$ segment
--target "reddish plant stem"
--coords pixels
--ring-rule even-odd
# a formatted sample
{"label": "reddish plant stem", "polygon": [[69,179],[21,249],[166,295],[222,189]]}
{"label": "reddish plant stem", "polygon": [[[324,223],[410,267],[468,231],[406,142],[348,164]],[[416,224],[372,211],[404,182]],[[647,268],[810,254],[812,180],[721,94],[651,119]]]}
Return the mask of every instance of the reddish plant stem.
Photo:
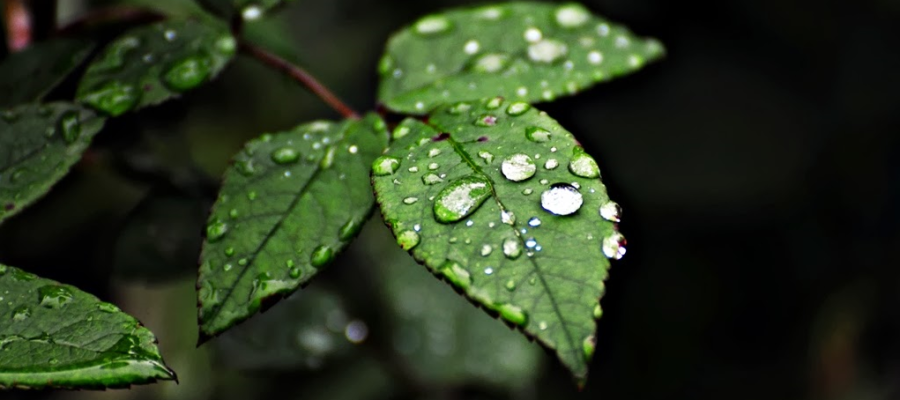
{"label": "reddish plant stem", "polygon": [[92,11],[63,26],[59,27],[55,33],[59,35],[67,35],[79,32],[94,26],[110,23],[121,23],[138,24],[158,21],[164,19],[165,16],[156,12],[145,9],[129,7],[110,7]]}
{"label": "reddish plant stem", "polygon": [[242,40],[239,44],[241,50],[255,58],[259,61],[286,74],[306,87],[332,108],[346,118],[355,119],[359,119],[359,114],[343,102],[328,89],[302,68],[291,63],[269,52],[247,42]]}
{"label": "reddish plant stem", "polygon": [[21,50],[28,46],[32,40],[32,21],[28,9],[25,4],[25,0],[6,0],[4,4],[4,17],[7,35],[7,44],[10,52],[16,52]]}

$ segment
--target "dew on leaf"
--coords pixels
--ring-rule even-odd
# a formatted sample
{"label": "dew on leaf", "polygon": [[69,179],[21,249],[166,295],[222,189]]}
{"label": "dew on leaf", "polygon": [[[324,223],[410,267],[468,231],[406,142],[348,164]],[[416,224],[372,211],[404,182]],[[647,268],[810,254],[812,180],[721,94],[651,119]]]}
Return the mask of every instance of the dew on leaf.
{"label": "dew on leaf", "polygon": [[418,167],[417,166],[413,166],[408,168],[408,172],[415,173],[419,171]]}
{"label": "dew on leaf", "polygon": [[583,203],[583,198],[580,192],[572,185],[564,183],[558,183],[553,185],[541,194],[541,204],[544,209],[549,212],[556,215],[569,215],[574,213],[579,210]]}
{"label": "dew on leaf", "polygon": [[484,269],[484,273],[487,275],[492,275],[494,273],[494,269],[491,267],[487,267]]}
{"label": "dew on leaf", "polygon": [[541,225],[541,221],[540,219],[536,217],[533,217],[528,220],[528,225],[532,227],[537,227]]}
{"label": "dew on leaf", "polygon": [[66,111],[60,118],[59,123],[59,127],[62,132],[64,140],[68,143],[73,143],[79,139],[81,133],[81,129],[78,112],[74,111]]}
{"label": "dew on leaf", "polygon": [[487,53],[478,57],[472,64],[471,69],[476,72],[487,73],[495,73],[500,71],[506,67],[509,62],[509,55],[498,53]]}
{"label": "dew on leaf", "polygon": [[291,267],[289,271],[289,276],[293,279],[298,279],[302,276],[302,272],[301,268],[297,267]]}
{"label": "dew on leaf", "polygon": [[428,155],[429,158],[432,158],[437,156],[441,154],[441,150],[436,148],[432,148],[434,149],[429,150]]}
{"label": "dew on leaf", "polygon": [[559,163],[556,159],[551,158],[546,161],[544,165],[544,168],[548,170],[552,170],[558,167]]}
{"label": "dew on leaf", "polygon": [[603,55],[601,52],[594,50],[596,51],[590,51],[587,55],[587,59],[589,63],[596,65],[598,65],[602,63],[604,58],[603,59]]}
{"label": "dew on leaf", "polygon": [[98,310],[103,311],[101,312],[112,313],[119,312],[120,310],[118,307],[110,303],[103,302],[99,304],[98,305]]}
{"label": "dew on leaf", "polygon": [[315,248],[312,253],[310,257],[310,264],[314,267],[318,268],[323,266],[331,262],[334,258],[334,253],[333,249],[329,246],[325,245],[320,245]]}
{"label": "dew on leaf", "polygon": [[502,210],[501,213],[501,222],[508,225],[514,225],[516,220],[516,216],[515,215],[512,211]]}
{"label": "dew on leaf", "polygon": [[11,316],[14,321],[22,321],[28,319],[31,315],[31,310],[27,306],[23,305],[14,309]]}
{"label": "dew on leaf", "polygon": [[403,203],[409,205],[415,204],[418,200],[418,198],[416,197],[407,197],[403,199]]}
{"label": "dew on leaf", "polygon": [[551,134],[550,132],[540,127],[533,126],[526,128],[525,133],[527,139],[534,142],[545,142],[550,140]]}
{"label": "dew on leaf", "polygon": [[588,335],[583,341],[583,354],[586,361],[590,361],[595,351],[596,344],[594,335]]}
{"label": "dew on leaf", "polygon": [[395,157],[389,156],[380,156],[373,162],[372,167],[374,175],[379,176],[383,176],[390,175],[396,172],[400,165],[400,159]]}
{"label": "dew on leaf", "polygon": [[366,339],[368,335],[368,328],[366,324],[362,321],[358,320],[353,320],[345,326],[344,332],[346,339],[350,342],[356,344],[362,343]]}
{"label": "dew on leaf", "polygon": [[339,238],[343,241],[347,241],[353,238],[361,230],[362,226],[361,222],[354,218],[350,218],[339,230]]}
{"label": "dew on leaf", "polygon": [[235,250],[234,247],[229,246],[224,250],[224,254],[228,257],[230,257],[234,255],[235,254]]}
{"label": "dew on leaf", "polygon": [[496,116],[488,114],[479,116],[474,122],[474,125],[481,127],[488,127],[496,125],[497,120]]}
{"label": "dew on leaf", "polygon": [[256,191],[249,191],[247,194],[247,198],[252,201],[256,199],[257,197],[258,196]]}
{"label": "dew on leaf", "polygon": [[562,42],[550,39],[544,39],[532,44],[528,48],[528,56],[533,61],[541,63],[552,63],[559,60],[567,54],[568,50],[566,45]]}
{"label": "dew on leaf", "polygon": [[489,182],[486,178],[475,175],[470,175],[451,182],[443,189],[439,192],[435,200],[433,209],[436,220],[443,223],[456,222],[468,216],[476,210],[491,194],[491,187]]}
{"label": "dew on leaf", "polygon": [[515,102],[510,104],[506,110],[507,115],[516,116],[522,115],[531,109],[531,105],[527,103],[523,102]]}
{"label": "dew on leaf", "polygon": [[329,147],[325,152],[325,153],[320,161],[319,165],[321,169],[329,169],[333,164],[335,157],[336,147]]}
{"label": "dew on leaf", "polygon": [[222,268],[224,272],[227,272],[233,269],[233,264],[229,263],[225,263]]}
{"label": "dew on leaf", "polygon": [[618,232],[614,232],[613,234],[605,238],[602,243],[602,252],[609,258],[617,260],[621,259],[625,255],[627,242],[622,234]]}
{"label": "dew on leaf", "polygon": [[523,326],[527,324],[528,319],[527,314],[521,307],[515,306],[511,304],[499,304],[494,307],[503,319],[508,321],[514,324],[519,326]]}
{"label": "dew on leaf", "polygon": [[488,244],[484,244],[482,247],[480,252],[481,256],[485,257],[490,255],[492,252],[492,246]]}
{"label": "dew on leaf", "polygon": [[601,307],[600,304],[596,304],[593,310],[593,315],[595,319],[600,319],[602,316],[603,312]]}
{"label": "dew on leaf", "polygon": [[570,172],[577,176],[585,178],[597,178],[600,174],[599,168],[595,160],[580,147],[575,147],[573,150],[573,156],[568,167]]}
{"label": "dew on leaf", "polygon": [[134,108],[140,99],[140,92],[132,85],[112,81],[83,96],[83,101],[95,108],[112,116],[118,116]]}
{"label": "dew on leaf", "polygon": [[439,168],[439,164],[435,163],[431,163],[427,165],[428,169],[434,171],[432,170],[436,170]]}
{"label": "dew on leaf", "polygon": [[472,105],[466,102],[458,102],[448,108],[448,113],[455,115],[461,114],[470,110]]}
{"label": "dew on leaf", "polygon": [[526,180],[534,176],[536,169],[535,163],[530,156],[521,153],[517,153],[504,159],[501,165],[501,171],[505,178],[514,182],[518,182]]}
{"label": "dew on leaf", "polygon": [[208,224],[206,229],[207,237],[208,242],[212,243],[219,240],[227,233],[228,229],[228,225],[220,220],[215,219]]}
{"label": "dew on leaf", "polygon": [[478,41],[474,40],[470,40],[465,43],[464,48],[464,52],[471,55],[476,53],[480,50],[480,45]]}
{"label": "dew on leaf", "polygon": [[486,164],[490,164],[492,162],[494,157],[493,154],[487,151],[479,151],[478,154],[479,157],[484,160]]}
{"label": "dew on leaf", "polygon": [[173,41],[177,38],[177,34],[174,30],[168,29],[163,32],[163,34],[164,38],[168,41]]}
{"label": "dew on leaf", "polygon": [[289,147],[282,147],[273,151],[271,155],[271,159],[276,163],[281,164],[289,164],[297,162],[301,156],[299,152],[293,148]]}
{"label": "dew on leaf", "polygon": [[491,99],[485,104],[485,108],[490,109],[494,109],[498,108],[502,105],[503,101],[503,97],[498,96]]}
{"label": "dew on leaf", "polygon": [[221,53],[225,55],[232,55],[236,52],[237,44],[235,38],[229,35],[226,35],[216,40],[215,44],[215,48]]}
{"label": "dew on leaf", "polygon": [[428,16],[421,19],[415,24],[414,28],[417,33],[424,36],[429,36],[443,33],[449,31],[452,27],[452,22],[445,17],[441,16]]}
{"label": "dew on leaf", "polygon": [[472,281],[470,273],[461,266],[458,262],[451,260],[447,260],[442,265],[438,271],[450,282],[454,285],[466,291],[471,287]]}
{"label": "dew on leaf", "polygon": [[528,42],[535,43],[539,41],[543,38],[543,34],[539,29],[532,27],[525,29],[523,35],[524,39]]}
{"label": "dew on leaf", "polygon": [[522,194],[525,195],[529,195],[533,193],[533,190],[530,188],[525,188],[527,189],[523,189]]}
{"label": "dew on leaf", "polygon": [[212,72],[211,66],[212,62],[208,57],[202,57],[192,56],[182,60],[175,64],[163,73],[163,82],[171,89],[177,91],[185,91],[193,88],[204,82],[210,76]]}
{"label": "dew on leaf", "polygon": [[513,279],[509,279],[504,286],[508,291],[513,291],[515,290],[517,286],[515,281]]}
{"label": "dew on leaf", "polygon": [[419,244],[420,238],[419,234],[412,230],[406,230],[397,235],[397,242],[400,247],[404,250],[410,250]]}
{"label": "dew on leaf", "polygon": [[599,208],[599,213],[601,217],[607,220],[614,222],[620,222],[621,214],[621,208],[616,202],[612,201],[608,201]]}
{"label": "dew on leaf", "polygon": [[515,238],[508,238],[503,241],[502,246],[503,253],[507,258],[512,259],[516,259],[521,255],[522,251],[521,245],[519,240]]}
{"label": "dew on leaf", "polygon": [[46,308],[58,309],[64,306],[70,302],[73,298],[73,293],[67,287],[56,285],[48,285],[39,288],[38,291],[40,305]]}
{"label": "dew on leaf", "polygon": [[253,21],[258,19],[262,17],[263,11],[261,7],[255,4],[251,4],[243,8],[241,12],[241,16],[243,20],[248,21]]}
{"label": "dew on leaf", "polygon": [[422,182],[427,185],[433,185],[437,183],[439,183],[443,181],[444,180],[437,175],[433,173],[430,173],[423,176],[422,177]]}
{"label": "dew on leaf", "polygon": [[590,14],[581,4],[566,4],[556,9],[555,16],[556,21],[562,28],[575,28],[584,25],[589,20]]}

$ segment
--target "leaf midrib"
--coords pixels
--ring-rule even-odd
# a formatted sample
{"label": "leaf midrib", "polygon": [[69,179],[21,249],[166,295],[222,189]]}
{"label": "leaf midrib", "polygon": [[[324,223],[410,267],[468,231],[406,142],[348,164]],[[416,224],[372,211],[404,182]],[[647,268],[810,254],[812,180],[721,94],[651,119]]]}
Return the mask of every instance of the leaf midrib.
{"label": "leaf midrib", "polygon": [[[573,338],[563,317],[553,292],[546,281],[543,272],[533,257],[528,257],[529,261],[533,268],[535,273],[539,278],[542,286],[545,290],[553,308],[554,313],[559,321],[566,338],[569,344],[570,352],[574,354],[576,360],[580,360],[577,354],[577,348],[576,343]],[[481,175],[491,183],[491,193],[493,198],[502,211],[506,211],[507,209],[498,196],[494,188],[495,181],[486,173],[481,169],[468,152],[466,152],[461,143],[457,141],[453,138],[452,134],[448,134],[447,140],[450,144],[456,154],[460,156],[473,171]],[[519,232],[511,225],[509,224],[521,245],[525,246],[524,240]],[[439,132],[445,132],[440,126],[429,124]]]}

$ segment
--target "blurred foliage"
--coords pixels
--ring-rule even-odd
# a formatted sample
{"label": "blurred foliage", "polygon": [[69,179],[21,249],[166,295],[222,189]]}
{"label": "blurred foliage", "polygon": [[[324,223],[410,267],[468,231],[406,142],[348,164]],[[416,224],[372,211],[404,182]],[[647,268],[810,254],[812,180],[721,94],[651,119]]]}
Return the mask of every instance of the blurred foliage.
{"label": "blurred foliage", "polygon": [[[187,278],[152,285],[109,280],[117,234],[129,213],[162,177],[188,183],[184,171],[215,181],[244,142],[266,131],[283,130],[309,120],[335,117],[335,113],[291,81],[241,56],[214,82],[177,100],[109,123],[96,140],[96,148],[44,199],[0,227],[0,260],[113,301],[157,333],[163,355],[182,380],[129,391],[87,392],[4,392],[2,398],[233,399],[260,398],[530,398],[891,399],[900,396],[900,210],[900,124],[898,117],[900,10],[895,1],[873,0],[827,2],[761,0],[669,2],[658,0],[586,0],[588,8],[667,44],[667,60],[635,75],[544,107],[596,156],[611,194],[625,208],[622,230],[629,240],[629,251],[608,283],[591,374],[583,392],[577,392],[563,368],[544,356],[529,389],[506,391],[483,385],[446,386],[426,381],[423,393],[395,370],[387,355],[350,353],[333,368],[271,372],[240,371],[209,361],[212,343],[197,348],[194,280]],[[246,37],[301,64],[358,109],[372,109],[376,91],[376,66],[388,34],[430,12],[471,2],[442,0],[427,2],[338,0],[325,2],[297,2],[247,25]],[[367,267],[390,254],[376,241],[388,234],[382,227],[378,235],[364,237],[318,279],[316,285],[351,288],[346,301],[348,312],[368,325],[370,336],[359,348],[391,349],[391,316],[374,302],[385,288],[364,290],[380,271]],[[180,168],[178,173],[134,173],[128,150],[139,138],[152,138]],[[182,15],[199,10],[188,0],[143,0],[127,2]],[[69,19],[85,9],[123,1],[60,1],[60,12]],[[444,364],[430,361],[427,378],[435,380]],[[454,303],[469,307],[433,278]],[[410,265],[410,271],[428,277],[423,267]],[[64,83],[54,95],[75,92]]]}

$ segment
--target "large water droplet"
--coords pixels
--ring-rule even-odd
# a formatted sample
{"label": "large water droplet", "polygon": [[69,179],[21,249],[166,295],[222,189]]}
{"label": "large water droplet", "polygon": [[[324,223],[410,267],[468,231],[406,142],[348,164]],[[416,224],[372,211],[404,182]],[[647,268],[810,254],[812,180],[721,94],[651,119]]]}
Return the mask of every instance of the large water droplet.
{"label": "large water droplet", "polygon": [[531,109],[531,105],[527,103],[523,102],[514,102],[507,108],[506,113],[512,116],[517,116],[521,115],[525,113]]}
{"label": "large water droplet", "polygon": [[312,266],[318,268],[323,266],[331,262],[334,258],[334,253],[333,249],[329,246],[325,245],[320,245],[314,249],[312,253],[310,258],[310,262]]}
{"label": "large water droplet", "polygon": [[24,305],[21,305],[13,310],[11,317],[15,321],[22,321],[28,319],[31,315],[31,309]]}
{"label": "large water droplet", "polygon": [[622,234],[618,232],[614,232],[613,234],[605,238],[602,243],[602,252],[609,258],[619,260],[626,254],[626,246],[627,242]]}
{"label": "large water droplet", "polygon": [[528,320],[527,313],[520,307],[509,304],[500,304],[494,306],[494,307],[503,319],[508,321],[519,326],[522,326],[526,325]]}
{"label": "large water droplet", "polygon": [[79,139],[81,132],[81,128],[79,119],[79,115],[77,111],[66,111],[60,118],[59,123],[59,127],[62,132],[64,140],[68,143],[73,143]]}
{"label": "large water droplet", "polygon": [[501,167],[501,171],[508,180],[515,182],[524,181],[534,176],[536,169],[535,164],[531,157],[525,154],[518,153],[510,156],[503,160]]}
{"label": "large water droplet", "polygon": [[521,255],[522,251],[522,247],[519,240],[515,238],[508,238],[503,241],[502,246],[503,253],[507,258],[512,259],[516,259]]}
{"label": "large water droplet", "polygon": [[597,178],[600,174],[599,168],[595,160],[580,147],[575,147],[573,150],[573,156],[569,164],[569,168],[570,172],[577,176],[585,178]]}
{"label": "large water droplet", "polygon": [[418,21],[415,25],[414,28],[417,33],[421,35],[428,36],[443,33],[449,31],[452,27],[452,22],[445,17],[441,16],[426,16]]}
{"label": "large water droplet", "polygon": [[608,201],[599,208],[599,213],[601,217],[607,220],[615,222],[620,222],[621,218],[621,208],[616,202],[612,201]]}
{"label": "large water droplet", "polygon": [[400,159],[395,157],[389,156],[380,156],[373,162],[372,167],[374,175],[379,176],[383,176],[390,175],[394,173],[399,169],[400,165]]}
{"label": "large water droplet", "polygon": [[544,191],[541,196],[541,204],[544,209],[549,212],[556,215],[569,215],[575,213],[583,205],[583,198],[580,192],[574,186],[563,183],[558,183],[551,186],[550,189]]}
{"label": "large water droplet", "polygon": [[208,224],[206,229],[207,237],[207,241],[211,243],[215,242],[221,239],[227,233],[228,229],[228,224],[218,219],[214,219]]}
{"label": "large water droplet", "polygon": [[483,177],[475,175],[470,175],[456,180],[448,184],[445,188],[440,191],[435,200],[433,209],[436,220],[443,223],[456,222],[472,214],[491,194],[491,189],[490,182]]}
{"label": "large water droplet", "polygon": [[212,61],[207,57],[192,56],[184,59],[176,63],[163,73],[163,82],[171,89],[177,91],[185,91],[193,88],[204,82],[211,74],[211,67]]}
{"label": "large water droplet", "polygon": [[526,138],[534,142],[545,142],[550,140],[551,134],[550,132],[540,127],[532,126],[525,129]]}
{"label": "large water droplet", "polygon": [[289,164],[297,162],[300,159],[301,155],[298,151],[293,148],[289,147],[282,147],[275,150],[271,153],[271,158],[275,163],[282,164]]}
{"label": "large water droplet", "polygon": [[458,262],[451,260],[446,260],[439,269],[440,273],[450,282],[454,285],[466,291],[470,288],[472,282],[470,273],[461,266]]}
{"label": "large water droplet", "polygon": [[566,45],[562,42],[550,39],[544,39],[532,44],[528,48],[528,56],[533,61],[543,63],[551,63],[559,60],[566,55],[568,50]]}
{"label": "large water droplet", "polygon": [[85,95],[82,98],[87,104],[112,116],[118,116],[134,108],[137,104],[140,98],[140,91],[131,85],[118,82],[112,81]]}
{"label": "large water droplet", "polygon": [[410,250],[419,244],[420,236],[415,231],[411,230],[406,230],[397,235],[397,242],[400,247],[404,250]]}
{"label": "large water droplet", "polygon": [[581,4],[566,4],[556,9],[555,16],[556,22],[561,26],[565,28],[572,28],[584,25],[589,20],[590,14]]}
{"label": "large water droplet", "polygon": [[43,307],[55,309],[63,307],[73,299],[73,293],[67,287],[56,285],[49,285],[38,288],[39,302]]}

